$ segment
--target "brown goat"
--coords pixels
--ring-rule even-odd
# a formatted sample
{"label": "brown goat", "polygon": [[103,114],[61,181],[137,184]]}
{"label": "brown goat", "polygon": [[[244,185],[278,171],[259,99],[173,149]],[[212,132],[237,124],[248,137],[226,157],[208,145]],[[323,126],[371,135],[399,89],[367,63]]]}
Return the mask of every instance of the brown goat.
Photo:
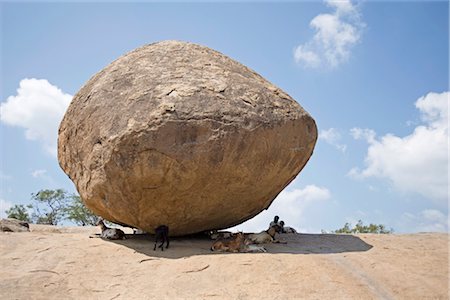
{"label": "brown goat", "polygon": [[238,232],[233,239],[229,240],[227,240],[221,239],[213,243],[212,248],[211,246],[211,251],[217,251],[236,252],[240,252],[241,249],[244,245],[244,239],[245,241],[244,235],[242,232]]}

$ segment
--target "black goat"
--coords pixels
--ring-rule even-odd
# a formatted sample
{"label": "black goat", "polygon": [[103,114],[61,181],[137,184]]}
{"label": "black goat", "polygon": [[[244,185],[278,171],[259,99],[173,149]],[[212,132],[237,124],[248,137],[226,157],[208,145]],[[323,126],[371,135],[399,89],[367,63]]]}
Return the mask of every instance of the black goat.
{"label": "black goat", "polygon": [[166,250],[169,246],[169,227],[165,225],[159,225],[155,230],[155,239],[154,252],[156,249],[156,247],[159,240],[161,241],[161,244],[157,247],[162,249],[160,250],[163,251],[163,247],[165,241],[166,243]]}

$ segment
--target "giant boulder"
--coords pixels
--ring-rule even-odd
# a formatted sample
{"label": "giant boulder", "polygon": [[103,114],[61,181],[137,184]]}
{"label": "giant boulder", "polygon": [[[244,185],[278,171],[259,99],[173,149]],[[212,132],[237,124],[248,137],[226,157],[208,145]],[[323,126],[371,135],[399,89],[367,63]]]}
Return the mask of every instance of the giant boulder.
{"label": "giant boulder", "polygon": [[311,156],[317,137],[317,128],[311,116],[291,97],[250,69],[214,50],[191,43],[172,41],[165,41],[144,46],[128,53],[113,62],[90,79],[74,97],[59,128],[58,155],[60,166],[73,181],[85,204],[95,213],[111,221],[143,229],[151,233],[157,225],[164,224],[169,226],[171,235],[181,235],[233,226],[251,218],[268,207],[277,195],[296,177]]}

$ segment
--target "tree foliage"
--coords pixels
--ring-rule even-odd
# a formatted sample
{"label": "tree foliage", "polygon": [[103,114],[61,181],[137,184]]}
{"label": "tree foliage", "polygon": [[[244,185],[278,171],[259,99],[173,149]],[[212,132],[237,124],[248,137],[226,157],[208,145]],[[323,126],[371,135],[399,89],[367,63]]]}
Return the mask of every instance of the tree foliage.
{"label": "tree foliage", "polygon": [[31,218],[28,212],[28,210],[32,208],[32,205],[26,205],[28,206],[22,205],[17,205],[17,204],[5,211],[6,214],[8,218],[12,218],[23,221],[27,222],[31,222]]}
{"label": "tree foliage", "polygon": [[81,200],[80,196],[72,195],[72,200],[70,204],[66,207],[66,213],[67,219],[73,222],[78,225],[84,226],[89,225],[96,225],[98,217],[91,212],[84,204]]}
{"label": "tree foliage", "polygon": [[58,189],[54,190],[45,189],[31,195],[33,200],[35,201],[33,219],[37,224],[41,224],[56,225],[65,218],[65,215],[69,200],[70,200],[70,195],[66,191],[62,189]]}
{"label": "tree foliage", "polygon": [[343,234],[349,234],[366,233],[387,234],[393,233],[393,229],[388,229],[382,224],[374,224],[364,225],[362,221],[360,219],[352,229],[350,223],[345,223],[344,227],[341,228],[334,231],[334,233]]}
{"label": "tree foliage", "polygon": [[30,195],[33,203],[28,205],[16,205],[5,211],[8,218],[12,218],[31,223],[32,222],[38,224],[59,225],[63,220],[67,220],[79,225],[83,226],[90,225],[96,225],[98,217],[91,212],[84,204],[79,196],[68,192],[62,189],[57,189],[53,190],[49,189],[44,189]]}

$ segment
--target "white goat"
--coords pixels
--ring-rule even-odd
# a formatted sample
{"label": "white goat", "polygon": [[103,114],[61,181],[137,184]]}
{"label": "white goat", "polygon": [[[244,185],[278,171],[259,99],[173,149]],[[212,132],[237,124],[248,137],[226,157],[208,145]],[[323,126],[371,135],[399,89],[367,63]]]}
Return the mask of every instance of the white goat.
{"label": "white goat", "polygon": [[221,239],[227,239],[232,237],[232,233],[228,231],[220,231],[215,230],[208,232],[209,237],[214,240]]}
{"label": "white goat", "polygon": [[266,248],[265,247],[252,244],[247,244],[245,245],[244,245],[242,253],[243,252],[251,252],[249,253],[258,252],[267,252]]}
{"label": "white goat", "polygon": [[281,233],[297,233],[297,231],[293,228],[288,226],[284,226],[284,221],[281,221],[280,223],[281,229]]}
{"label": "white goat", "polygon": [[283,226],[282,233],[297,233],[297,231],[293,228],[288,226],[285,226],[284,228]]}
{"label": "white goat", "polygon": [[98,222],[97,223],[101,228],[102,232],[100,235],[101,238],[105,239],[114,240],[125,239],[125,235],[123,231],[117,228],[110,228],[106,226],[102,218],[99,218]]}
{"label": "white goat", "polygon": [[275,242],[280,242],[275,240],[275,234],[281,230],[281,227],[278,225],[274,225],[267,230],[256,234],[249,234],[247,237],[248,240],[252,242],[257,244],[261,244]]}

